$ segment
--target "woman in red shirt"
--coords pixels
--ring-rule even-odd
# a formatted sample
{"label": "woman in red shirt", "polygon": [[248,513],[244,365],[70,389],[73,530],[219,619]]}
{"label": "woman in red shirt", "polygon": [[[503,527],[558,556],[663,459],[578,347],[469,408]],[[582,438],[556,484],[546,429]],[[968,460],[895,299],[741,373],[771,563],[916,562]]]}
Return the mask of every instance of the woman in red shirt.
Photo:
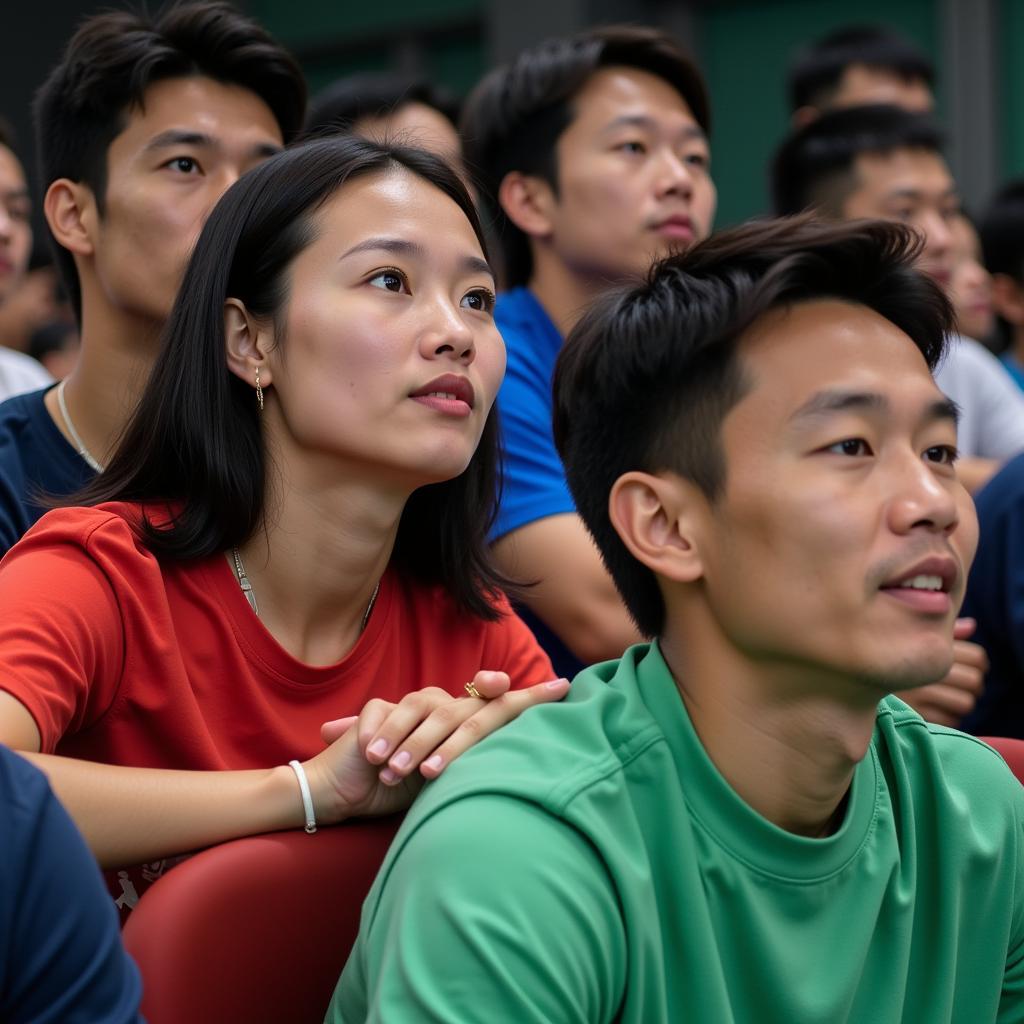
{"label": "woman in red shirt", "polygon": [[77,507],[52,511],[11,551],[0,571],[0,738],[42,766],[103,865],[150,864],[132,886],[159,874],[167,857],[241,835],[396,811],[460,752],[531,705],[566,693],[529,631],[510,611],[484,542],[495,504],[496,426],[491,407],[504,371],[504,348],[491,316],[494,284],[474,206],[454,171],[429,154],[339,137],[309,144],[273,158],[238,181],[212,211],[189,264],[150,383],[114,458]]}

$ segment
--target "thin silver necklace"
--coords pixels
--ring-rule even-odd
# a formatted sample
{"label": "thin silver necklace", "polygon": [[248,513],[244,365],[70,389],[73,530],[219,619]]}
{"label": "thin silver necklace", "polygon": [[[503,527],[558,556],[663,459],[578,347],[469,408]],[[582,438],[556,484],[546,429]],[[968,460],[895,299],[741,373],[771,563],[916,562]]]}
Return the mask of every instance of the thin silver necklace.
{"label": "thin silver necklace", "polygon": [[97,473],[102,473],[104,468],[85,446],[72,421],[67,408],[64,392],[66,380],[62,379],[57,387],[57,396],[59,408],[65,424],[80,457]]}
{"label": "thin silver necklace", "polygon": [[[237,578],[243,593],[255,614],[259,617],[259,611],[255,595],[250,581],[247,576],[237,547],[232,547],[232,554]],[[364,631],[377,598],[380,587],[380,580],[378,580],[373,591],[360,625],[360,634]]]}

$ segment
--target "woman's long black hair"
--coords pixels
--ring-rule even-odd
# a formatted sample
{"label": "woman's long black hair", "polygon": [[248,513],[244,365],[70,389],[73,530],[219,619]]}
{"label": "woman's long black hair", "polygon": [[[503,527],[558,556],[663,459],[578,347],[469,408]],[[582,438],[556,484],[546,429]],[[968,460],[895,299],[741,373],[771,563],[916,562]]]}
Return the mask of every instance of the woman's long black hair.
{"label": "woman's long black hair", "polygon": [[[288,270],[293,260],[314,239],[316,211],[349,181],[367,174],[401,168],[427,181],[451,198],[467,217],[485,253],[485,240],[473,202],[457,174],[438,157],[421,150],[381,144],[353,137],[335,137],[302,145],[272,158],[234,183],[211,213],[194,250],[164,334],[162,347],[144,394],[106,470],[72,501],[75,505],[119,501],[166,504],[175,511],[170,524],[144,516],[140,529],[145,543],[160,559],[191,560],[242,545],[264,524],[266,457],[253,389],[228,369],[225,355],[224,301],[237,297],[256,318],[280,318],[288,297]],[[510,585],[489,562],[486,538],[497,508],[498,461],[496,412],[492,410],[468,468],[455,479],[418,488],[409,498],[400,521],[391,563],[422,582],[442,584],[462,609],[488,621],[498,617],[492,601],[497,591]]]}

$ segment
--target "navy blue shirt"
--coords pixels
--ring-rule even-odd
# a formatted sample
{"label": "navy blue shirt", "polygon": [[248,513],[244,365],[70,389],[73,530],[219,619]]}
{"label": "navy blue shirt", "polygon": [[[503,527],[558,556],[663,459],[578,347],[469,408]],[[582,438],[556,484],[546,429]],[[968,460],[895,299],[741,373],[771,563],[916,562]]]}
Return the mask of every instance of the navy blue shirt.
{"label": "navy blue shirt", "polygon": [[42,772],[0,745],[0,1020],[13,1024],[118,1024],[140,1021],[141,986],[138,971],[122,946],[117,915],[96,863],[65,810],[54,797]]}
{"label": "navy blue shirt", "polygon": [[59,498],[75,494],[96,475],[64,437],[46,410],[43,399],[48,389],[44,389],[11,398],[0,404],[0,557],[49,509],[39,501],[43,495]]}
{"label": "navy blue shirt", "polygon": [[963,614],[977,618],[979,628],[973,639],[986,648],[991,664],[984,692],[974,710],[961,724],[961,728],[974,734],[1024,738],[1024,454],[1008,462],[975,497],[980,529],[978,552],[969,576]]}

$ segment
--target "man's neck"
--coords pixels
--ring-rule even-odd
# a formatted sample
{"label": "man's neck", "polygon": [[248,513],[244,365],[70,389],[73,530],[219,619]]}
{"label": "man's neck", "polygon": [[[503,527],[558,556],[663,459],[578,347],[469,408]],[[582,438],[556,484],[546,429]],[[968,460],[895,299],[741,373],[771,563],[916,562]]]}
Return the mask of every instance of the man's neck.
{"label": "man's neck", "polygon": [[64,396],[68,417],[63,416],[55,389],[46,396],[45,404],[51,418],[72,446],[79,447],[74,434],[100,465],[106,465],[127,422],[138,404],[154,363],[159,342],[161,324],[100,305],[83,303],[80,355],[76,366],[65,382]]}
{"label": "man's neck", "polygon": [[573,271],[560,259],[545,250],[534,250],[533,269],[528,285],[529,289],[541,304],[564,339],[585,311],[588,305],[613,283],[583,276]]}
{"label": "man's neck", "polygon": [[707,644],[704,630],[670,631],[659,643],[698,737],[711,761],[741,799],[766,819],[790,833],[814,837],[831,834],[842,822],[844,805],[857,763],[866,755],[876,721],[875,701],[866,693],[855,702],[845,700],[847,687],[835,680],[812,678],[812,673],[793,665],[759,665],[722,644]]}

